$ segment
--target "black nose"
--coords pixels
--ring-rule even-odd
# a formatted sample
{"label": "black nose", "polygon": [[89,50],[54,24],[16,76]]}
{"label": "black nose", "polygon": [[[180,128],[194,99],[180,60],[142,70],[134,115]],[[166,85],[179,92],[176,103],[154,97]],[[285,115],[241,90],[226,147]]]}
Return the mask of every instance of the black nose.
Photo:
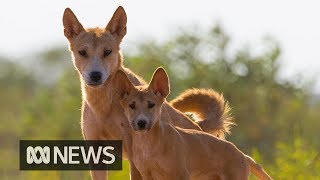
{"label": "black nose", "polygon": [[94,71],[89,74],[90,78],[93,82],[97,82],[101,80],[102,74],[103,73],[96,71]]}
{"label": "black nose", "polygon": [[140,130],[146,129],[145,128],[147,123],[146,120],[138,120],[137,124]]}

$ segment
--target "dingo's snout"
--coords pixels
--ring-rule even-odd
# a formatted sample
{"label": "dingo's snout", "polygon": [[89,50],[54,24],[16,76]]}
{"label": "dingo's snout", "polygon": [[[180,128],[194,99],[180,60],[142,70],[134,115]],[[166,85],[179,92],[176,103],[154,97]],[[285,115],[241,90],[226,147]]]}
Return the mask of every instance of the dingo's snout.
{"label": "dingo's snout", "polygon": [[147,121],[144,119],[138,119],[136,125],[137,125],[137,129],[140,130],[145,130],[147,125]]}
{"label": "dingo's snout", "polygon": [[101,84],[102,74],[102,73],[98,71],[94,71],[89,74],[90,80],[92,82],[97,84]]}

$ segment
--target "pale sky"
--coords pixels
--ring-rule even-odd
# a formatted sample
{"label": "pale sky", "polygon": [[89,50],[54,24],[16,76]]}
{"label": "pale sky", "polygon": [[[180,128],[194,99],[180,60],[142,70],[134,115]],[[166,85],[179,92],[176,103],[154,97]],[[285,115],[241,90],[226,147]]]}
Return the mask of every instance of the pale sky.
{"label": "pale sky", "polygon": [[17,58],[58,45],[66,45],[67,43],[63,34],[62,15],[65,8],[70,6],[84,27],[105,26],[115,10],[120,4],[124,7],[128,16],[128,32],[123,42],[124,50],[145,38],[150,38],[161,40],[170,38],[177,28],[195,24],[205,28],[219,21],[232,39],[232,48],[239,49],[248,43],[253,47],[257,44],[266,36],[272,36],[280,43],[283,53],[281,57],[281,63],[285,65],[283,71],[283,77],[290,77],[298,73],[306,77],[317,78],[316,92],[320,94],[320,55],[319,51],[320,45],[320,1],[312,0],[305,1],[299,0],[241,0],[222,0],[174,1],[165,0],[157,1],[146,0],[134,1],[113,1],[109,0],[99,1],[84,0],[80,1],[62,0],[47,1],[43,0],[30,0],[26,1],[12,0],[2,1],[0,8],[0,55]]}

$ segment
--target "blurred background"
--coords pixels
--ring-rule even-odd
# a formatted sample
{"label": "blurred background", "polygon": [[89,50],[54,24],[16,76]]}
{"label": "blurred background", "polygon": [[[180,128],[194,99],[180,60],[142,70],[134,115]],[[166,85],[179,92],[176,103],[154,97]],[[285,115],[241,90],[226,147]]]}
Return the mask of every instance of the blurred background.
{"label": "blurred background", "polygon": [[[155,2],[145,0],[137,2],[121,1],[38,1],[34,0],[24,1],[2,1],[0,9],[0,83],[0,119],[0,179],[90,179],[89,171],[19,171],[19,139],[82,139],[79,123],[80,117],[81,98],[79,78],[72,64],[67,42],[63,34],[62,15],[65,8],[70,6],[84,27],[105,27],[118,5],[124,6],[128,17],[128,32],[122,44],[126,66],[149,81],[155,68],[162,65],[167,70],[171,80],[172,88],[170,100],[186,89],[194,87],[212,88],[223,93],[232,106],[232,112],[238,124],[231,130],[232,134],[226,138],[235,144],[244,152],[252,156],[276,179],[320,179],[320,143],[319,139],[320,123],[320,54],[318,50],[320,46],[319,2],[315,1],[256,1],[252,0],[234,1],[207,1],[173,2],[168,0]],[[125,162],[123,171],[110,173],[111,179],[128,179],[128,166]]]}

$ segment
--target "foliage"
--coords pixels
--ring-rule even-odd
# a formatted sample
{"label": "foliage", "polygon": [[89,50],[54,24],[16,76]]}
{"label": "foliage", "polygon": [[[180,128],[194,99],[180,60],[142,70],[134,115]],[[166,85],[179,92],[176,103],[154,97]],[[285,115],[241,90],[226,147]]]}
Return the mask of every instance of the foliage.
{"label": "foliage", "polygon": [[[125,65],[148,80],[157,66],[162,66],[168,71],[172,86],[170,98],[176,97],[180,93],[187,88],[198,87],[212,88],[223,93],[233,108],[232,112],[238,125],[232,129],[232,135],[227,138],[245,152],[250,154],[277,179],[319,178],[319,154],[320,142],[317,138],[320,125],[319,116],[320,102],[309,102],[313,97],[308,83],[296,85],[297,78],[284,80],[279,77],[279,72],[284,68],[279,61],[281,51],[276,42],[267,38],[262,45],[264,50],[258,53],[254,52],[251,48],[242,48],[234,51],[230,47],[230,39],[220,26],[215,26],[207,31],[203,30],[180,32],[169,40],[161,43],[152,41],[142,42],[137,47],[137,51],[125,52]],[[66,47],[58,47],[15,62],[0,57],[0,97],[2,101],[0,111],[1,115],[0,136],[1,141],[0,154],[0,179],[90,179],[88,171],[39,171],[21,172],[17,170],[18,164],[18,139],[82,139],[79,125],[81,101],[81,96],[78,76],[74,70]],[[111,173],[112,179],[128,179],[128,164],[124,162],[124,171]]]}
{"label": "foliage", "polygon": [[[301,139],[296,138],[293,143],[288,143],[280,142],[276,143],[275,154],[273,158],[273,163],[266,166],[269,171],[270,175],[275,179],[316,179],[320,177],[320,171],[319,173],[320,163],[320,155],[319,151],[317,151],[311,146],[306,143]],[[255,149],[252,154],[255,159],[263,161],[260,159],[263,152],[259,152]]]}

